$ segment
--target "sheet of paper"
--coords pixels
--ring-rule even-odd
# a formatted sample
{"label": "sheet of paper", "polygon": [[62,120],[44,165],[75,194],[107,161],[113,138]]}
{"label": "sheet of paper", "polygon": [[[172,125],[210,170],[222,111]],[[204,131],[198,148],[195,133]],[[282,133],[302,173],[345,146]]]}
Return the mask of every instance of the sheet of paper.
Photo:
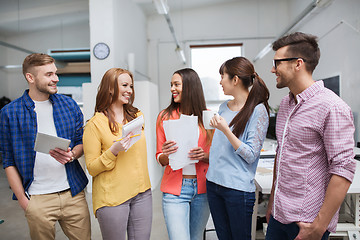
{"label": "sheet of paper", "polygon": [[178,170],[191,163],[197,163],[199,160],[191,160],[188,156],[190,150],[197,147],[198,145],[199,132],[198,125],[198,116],[193,116],[181,115],[180,118],[181,119],[164,121],[163,123],[166,139],[175,141],[178,148],[177,152],[173,153],[174,154],[169,155],[169,163],[170,167],[174,170]]}
{"label": "sheet of paper", "polygon": [[138,117],[129,122],[122,127],[122,137],[126,137],[129,133],[133,133],[130,135],[138,135],[139,133],[139,136],[133,137],[130,140],[130,146],[129,148],[138,141],[141,137],[141,133],[143,124],[144,124],[144,120],[143,115],[142,115]]}
{"label": "sheet of paper", "polygon": [[256,174],[265,175],[271,175],[273,172],[274,162],[274,158],[260,158],[258,164],[256,171]]}
{"label": "sheet of paper", "polygon": [[52,149],[58,148],[62,149],[66,151],[68,148],[70,144],[71,140],[50,135],[38,132],[36,137],[34,149],[35,151],[40,152],[47,154],[49,154],[49,151]]}
{"label": "sheet of paper", "polygon": [[257,165],[258,169],[259,167],[271,170],[272,172],[274,165],[274,158],[260,158],[258,163],[258,167]]}

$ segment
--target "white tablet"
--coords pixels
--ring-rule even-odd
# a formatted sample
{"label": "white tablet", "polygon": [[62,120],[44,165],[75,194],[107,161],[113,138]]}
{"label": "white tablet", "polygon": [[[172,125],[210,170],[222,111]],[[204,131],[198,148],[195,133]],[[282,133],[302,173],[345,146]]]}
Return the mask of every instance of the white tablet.
{"label": "white tablet", "polygon": [[46,134],[38,132],[36,137],[34,150],[38,152],[40,152],[48,154],[51,149],[59,148],[65,150],[65,152],[68,148],[70,144],[71,140],[59,137]]}

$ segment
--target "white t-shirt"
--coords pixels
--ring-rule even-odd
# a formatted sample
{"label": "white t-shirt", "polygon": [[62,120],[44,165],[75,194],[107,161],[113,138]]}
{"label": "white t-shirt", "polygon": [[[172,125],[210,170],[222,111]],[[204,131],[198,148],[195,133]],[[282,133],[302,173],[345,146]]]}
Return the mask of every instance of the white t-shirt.
{"label": "white t-shirt", "polygon": [[[67,178],[66,170],[64,165],[60,163],[55,159],[48,154],[36,152],[35,163],[33,171],[34,175],[34,179],[30,186],[29,191],[29,195],[35,195],[52,193],[64,190],[70,188]],[[35,101],[35,110],[37,117],[37,131],[40,132],[55,136],[57,136],[56,130],[53,117],[53,107],[50,101],[49,100],[45,101]]]}
{"label": "white t-shirt", "polygon": [[183,167],[182,172],[183,175],[197,175],[196,172],[196,170],[195,163],[193,163],[188,165],[187,165]]}

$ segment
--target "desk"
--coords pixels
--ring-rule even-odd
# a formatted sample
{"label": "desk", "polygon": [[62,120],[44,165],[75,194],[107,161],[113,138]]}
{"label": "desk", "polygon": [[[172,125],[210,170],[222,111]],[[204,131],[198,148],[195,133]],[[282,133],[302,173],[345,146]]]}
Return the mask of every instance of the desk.
{"label": "desk", "polygon": [[[262,167],[264,162],[267,161],[273,157],[272,160],[275,156],[274,151],[265,151],[261,153],[261,157],[259,161],[258,170],[255,176],[256,184],[256,199],[254,207],[253,219],[252,224],[252,233],[253,239],[255,239],[256,229],[256,225],[258,206],[258,202],[257,200],[260,191],[264,194],[270,194],[271,189],[272,185],[273,176],[272,171],[263,171]],[[355,198],[355,223],[338,223],[335,234],[332,233],[331,236],[348,236],[351,231],[360,232],[360,161],[356,161],[356,170],[355,175],[353,181],[348,190],[347,195],[353,195]],[[360,148],[354,148],[355,157],[360,158]]]}

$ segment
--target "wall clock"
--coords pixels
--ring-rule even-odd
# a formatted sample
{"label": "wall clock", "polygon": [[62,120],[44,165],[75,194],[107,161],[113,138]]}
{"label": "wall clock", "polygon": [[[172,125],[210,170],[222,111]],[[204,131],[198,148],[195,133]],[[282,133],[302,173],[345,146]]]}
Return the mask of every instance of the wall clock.
{"label": "wall clock", "polygon": [[106,43],[100,42],[95,45],[93,49],[93,53],[96,58],[100,60],[106,59],[109,55],[110,53],[110,49],[108,45]]}

